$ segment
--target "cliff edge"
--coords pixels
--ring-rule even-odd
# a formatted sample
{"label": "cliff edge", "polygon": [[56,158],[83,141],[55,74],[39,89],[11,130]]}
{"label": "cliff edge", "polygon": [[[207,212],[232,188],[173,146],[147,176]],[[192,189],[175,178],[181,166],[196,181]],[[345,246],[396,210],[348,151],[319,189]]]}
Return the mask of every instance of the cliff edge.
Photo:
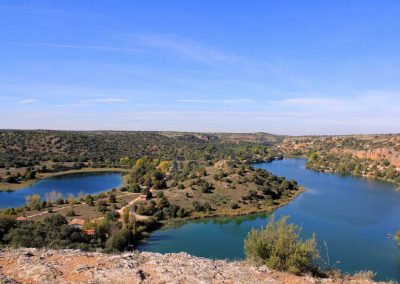
{"label": "cliff edge", "polygon": [[318,279],[308,276],[296,276],[286,273],[271,270],[264,266],[253,266],[246,262],[229,262],[221,260],[214,260],[191,256],[185,253],[169,254],[161,254],[144,252],[130,253],[115,255],[99,253],[89,253],[76,250],[15,249],[2,249],[0,253],[0,283],[253,283],[305,283],[355,283],[364,284],[375,283],[367,280],[346,278],[334,279]]}

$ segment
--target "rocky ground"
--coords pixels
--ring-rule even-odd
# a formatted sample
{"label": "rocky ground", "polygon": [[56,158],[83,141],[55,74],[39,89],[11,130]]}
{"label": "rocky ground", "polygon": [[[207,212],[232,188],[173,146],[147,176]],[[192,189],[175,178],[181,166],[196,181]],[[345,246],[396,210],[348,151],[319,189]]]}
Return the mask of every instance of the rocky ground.
{"label": "rocky ground", "polygon": [[129,253],[117,255],[113,255],[98,253],[89,253],[73,250],[6,249],[0,252],[0,277],[1,283],[253,283],[333,283],[357,283],[361,284],[374,283],[366,280],[345,278],[335,279],[317,279],[307,276],[301,277],[271,270],[264,266],[253,266],[245,262],[231,262],[194,257],[184,253],[173,254],[139,253]]}

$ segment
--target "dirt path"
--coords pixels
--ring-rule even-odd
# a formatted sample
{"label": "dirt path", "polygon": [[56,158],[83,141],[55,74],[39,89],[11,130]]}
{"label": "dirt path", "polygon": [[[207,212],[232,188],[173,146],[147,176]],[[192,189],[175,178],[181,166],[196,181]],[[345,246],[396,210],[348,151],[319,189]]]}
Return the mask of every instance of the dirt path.
{"label": "dirt path", "polygon": [[[87,204],[84,202],[82,202],[82,203],[74,205],[70,205],[57,208],[53,209],[53,211],[52,213],[58,212],[65,209],[70,208],[74,208],[85,205]],[[40,216],[47,214],[52,214],[46,211],[44,211],[39,213],[38,213],[27,216],[25,217],[28,219]],[[117,197],[123,197],[125,196],[137,194],[138,193],[133,193],[129,192],[120,195]],[[128,203],[128,205],[132,203],[133,205],[132,201],[134,201],[138,199],[139,198],[136,198]],[[107,200],[107,198],[103,198],[101,199],[97,199],[100,200]],[[123,208],[126,207],[125,205]]]}

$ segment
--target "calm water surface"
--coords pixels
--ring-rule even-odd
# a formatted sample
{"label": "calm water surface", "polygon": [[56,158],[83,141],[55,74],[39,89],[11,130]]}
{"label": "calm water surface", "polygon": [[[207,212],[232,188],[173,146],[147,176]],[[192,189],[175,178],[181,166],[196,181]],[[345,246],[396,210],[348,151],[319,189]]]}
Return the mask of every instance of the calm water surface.
{"label": "calm water surface", "polygon": [[4,191],[0,192],[0,208],[19,207],[25,205],[25,195],[39,194],[44,201],[46,192],[56,191],[61,192],[66,198],[69,193],[77,197],[80,193],[95,194],[122,186],[123,181],[120,173],[102,172],[104,173],[89,173],[71,174],[44,179],[38,182],[24,188],[9,192]]}
{"label": "calm water surface", "polygon": [[[400,229],[400,193],[395,191],[397,186],[387,183],[360,178],[321,173],[305,169],[305,159],[286,159],[269,163],[255,163],[255,167],[266,169],[277,175],[293,178],[306,188],[305,192],[288,205],[277,210],[275,214],[277,218],[283,215],[291,215],[290,222],[303,225],[303,237],[309,237],[314,231],[317,236],[321,255],[325,261],[329,260],[330,264],[346,272],[354,272],[360,270],[369,269],[377,272],[377,280],[395,279],[400,280],[400,255],[396,241],[388,237]],[[267,223],[268,216],[264,214],[248,217],[222,218],[190,222],[176,227],[160,230],[152,234],[148,241],[140,246],[141,250],[160,252],[177,252],[184,251],[194,255],[212,258],[225,259],[240,259],[244,257],[243,248],[243,240],[251,228],[259,228]]]}

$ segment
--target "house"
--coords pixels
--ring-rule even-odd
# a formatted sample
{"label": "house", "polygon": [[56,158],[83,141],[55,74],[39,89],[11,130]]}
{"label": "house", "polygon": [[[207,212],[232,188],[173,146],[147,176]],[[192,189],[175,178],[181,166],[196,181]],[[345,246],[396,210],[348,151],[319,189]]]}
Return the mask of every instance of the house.
{"label": "house", "polygon": [[88,230],[84,230],[85,234],[91,236],[93,236],[95,232],[95,230],[93,229],[86,229]]}
{"label": "house", "polygon": [[73,228],[77,228],[81,229],[84,225],[85,224],[85,220],[77,218],[74,219],[69,222],[69,225],[73,227]]}
{"label": "house", "polygon": [[16,219],[16,221],[24,221],[28,219],[24,216],[18,216]]}
{"label": "house", "polygon": [[140,201],[146,201],[147,199],[147,195],[143,194],[141,194],[138,199]]}

